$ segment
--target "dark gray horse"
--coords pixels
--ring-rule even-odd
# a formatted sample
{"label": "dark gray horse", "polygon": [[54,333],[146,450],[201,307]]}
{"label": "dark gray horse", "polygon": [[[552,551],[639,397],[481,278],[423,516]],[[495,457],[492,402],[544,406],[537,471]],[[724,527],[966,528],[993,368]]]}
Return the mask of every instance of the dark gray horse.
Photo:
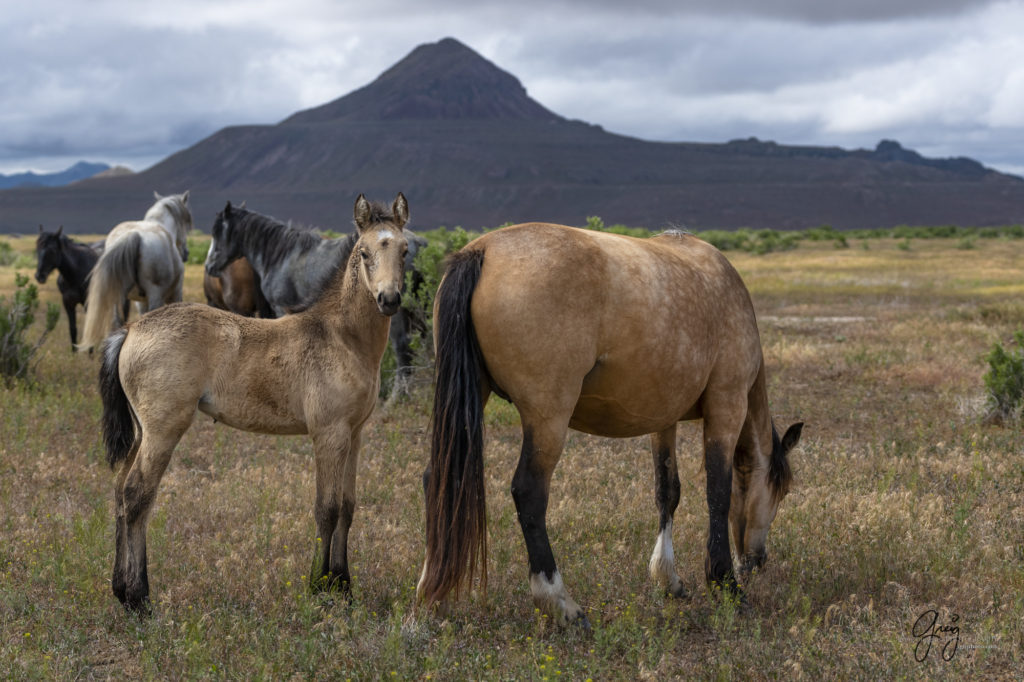
{"label": "dark gray horse", "polygon": [[88,245],[77,242],[62,234],[63,225],[55,232],[46,232],[40,224],[36,245],[36,251],[38,264],[35,278],[41,284],[45,283],[50,273],[56,269],[59,273],[57,284],[62,296],[63,305],[68,318],[72,351],[74,351],[77,338],[76,309],[79,304],[84,306],[88,290],[89,274],[103,251],[104,242],[101,241]]}
{"label": "dark gray horse", "polygon": [[[211,230],[212,238],[206,262],[206,273],[217,277],[229,263],[244,256],[251,265],[264,298],[259,311],[261,317],[277,317],[306,310],[316,301],[337,270],[347,262],[357,238],[355,234],[335,239],[326,239],[315,231],[293,227],[243,207],[233,207],[230,201],[218,215]],[[392,397],[405,390],[412,371],[411,335],[426,330],[422,316],[404,306],[391,320],[390,339],[395,352],[397,369]],[[414,285],[423,278],[414,268],[413,260],[418,249],[426,245],[428,241],[404,229],[409,248],[405,263],[406,273],[410,273]]]}

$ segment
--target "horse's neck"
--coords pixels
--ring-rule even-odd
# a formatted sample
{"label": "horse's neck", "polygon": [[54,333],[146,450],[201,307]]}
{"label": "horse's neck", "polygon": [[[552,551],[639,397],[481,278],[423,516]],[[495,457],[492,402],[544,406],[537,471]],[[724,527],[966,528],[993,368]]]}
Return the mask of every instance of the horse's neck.
{"label": "horse's neck", "polygon": [[171,213],[165,210],[157,217],[146,218],[147,221],[157,224],[168,234],[179,251],[186,241],[186,236],[180,228],[179,224]]}
{"label": "horse's neck", "polygon": [[772,452],[772,423],[768,401],[766,376],[763,358],[762,363],[754,384],[748,396],[747,418],[750,428],[743,430],[755,441],[746,445],[755,447],[767,455]]}
{"label": "horse's neck", "polygon": [[82,253],[74,242],[67,240],[61,244],[59,261],[56,268],[66,281],[76,286],[83,285],[92,267],[84,258]]}
{"label": "horse's neck", "polygon": [[380,313],[374,297],[364,286],[359,275],[357,258],[351,257],[339,268],[317,301],[303,313],[319,317],[328,326],[336,329],[350,344],[354,343],[370,357],[382,355],[388,339],[390,319]]}

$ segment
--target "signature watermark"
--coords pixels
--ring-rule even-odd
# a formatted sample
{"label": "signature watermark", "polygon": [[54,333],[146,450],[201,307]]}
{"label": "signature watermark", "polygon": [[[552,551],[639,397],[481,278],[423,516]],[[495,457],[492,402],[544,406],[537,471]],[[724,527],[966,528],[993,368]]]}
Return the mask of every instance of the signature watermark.
{"label": "signature watermark", "polygon": [[952,661],[956,654],[960,644],[960,629],[959,624],[960,618],[958,614],[950,613],[947,621],[941,621],[939,611],[934,609],[929,609],[920,615],[914,623],[911,629],[911,635],[917,641],[914,650],[915,661],[922,662],[927,660],[934,646],[941,659],[947,662]]}

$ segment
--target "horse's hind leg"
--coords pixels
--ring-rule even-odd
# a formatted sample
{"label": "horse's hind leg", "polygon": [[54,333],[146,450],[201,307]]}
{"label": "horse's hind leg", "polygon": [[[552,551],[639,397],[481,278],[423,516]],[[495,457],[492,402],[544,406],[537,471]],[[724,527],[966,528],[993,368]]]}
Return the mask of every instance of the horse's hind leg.
{"label": "horse's hind leg", "polygon": [[651,436],[655,473],[655,497],[659,512],[659,534],[649,564],[649,572],[652,578],[674,597],[686,597],[686,591],[676,571],[672,539],[673,517],[680,498],[680,484],[677,470],[676,453],[676,424],[669,428]]}
{"label": "horse's hind leg", "polygon": [[136,455],[129,466],[126,462],[118,479],[118,487],[115,494],[116,510],[116,540],[115,563],[112,584],[115,594],[127,609],[137,611],[149,611],[149,589],[146,550],[146,528],[160,481],[176,445],[191,421],[192,413],[177,423],[153,421],[144,424]]}
{"label": "horse's hind leg", "polygon": [[126,477],[136,458],[139,448],[139,442],[137,439],[122,465],[116,477],[114,490],[115,506],[115,556],[112,574],[112,590],[119,601],[127,607],[127,593],[125,559],[127,553],[126,546],[126,539],[124,485]]}
{"label": "horse's hind leg", "polygon": [[523,441],[521,455],[513,480],[511,489],[529,557],[531,593],[536,606],[562,624],[576,623],[589,628],[589,623],[582,609],[568,594],[556,565],[546,527],[546,518],[551,476],[563,449],[567,428],[567,419],[532,417],[522,409]]}
{"label": "horse's hind leg", "polygon": [[353,433],[346,426],[319,433],[314,436],[314,448],[316,464],[316,495],[314,513],[317,529],[317,546],[313,565],[310,576],[310,587],[315,590],[339,590],[346,595],[351,592],[351,578],[348,564],[347,547],[349,532],[354,515],[356,501],[355,486],[358,452],[361,438],[358,430]]}

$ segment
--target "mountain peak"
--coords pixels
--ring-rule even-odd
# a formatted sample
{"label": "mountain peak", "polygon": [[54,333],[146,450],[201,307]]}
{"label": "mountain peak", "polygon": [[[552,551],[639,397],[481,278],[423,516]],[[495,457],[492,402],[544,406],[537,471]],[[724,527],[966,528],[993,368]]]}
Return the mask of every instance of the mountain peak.
{"label": "mountain peak", "polygon": [[420,45],[367,86],[327,104],[298,113],[285,120],[285,124],[348,120],[476,119],[480,120],[509,119],[518,120],[551,121],[561,119],[528,96],[525,89],[516,77],[499,68],[467,46],[453,38],[445,38],[436,43]]}

